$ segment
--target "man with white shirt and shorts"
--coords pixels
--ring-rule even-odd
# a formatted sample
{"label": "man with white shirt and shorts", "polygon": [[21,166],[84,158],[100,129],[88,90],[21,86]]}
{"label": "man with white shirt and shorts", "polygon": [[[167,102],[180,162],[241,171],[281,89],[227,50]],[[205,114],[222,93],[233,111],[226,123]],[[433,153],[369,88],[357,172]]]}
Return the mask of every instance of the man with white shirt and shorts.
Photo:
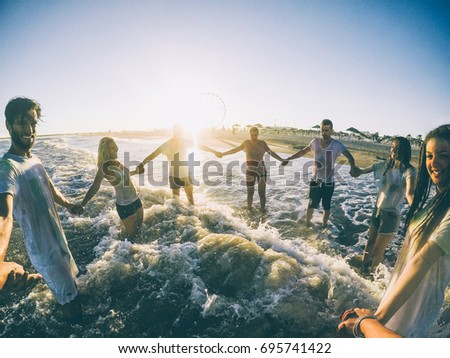
{"label": "man with white shirt and shorts", "polygon": [[350,173],[353,177],[355,173],[355,162],[353,157],[342,142],[332,138],[333,130],[333,125],[332,121],[328,119],[324,119],[320,125],[320,129],[321,137],[313,139],[307,146],[288,158],[281,165],[285,165],[291,160],[301,157],[310,152],[314,152],[314,158],[313,175],[310,183],[309,202],[306,217],[306,225],[311,227],[311,221],[314,210],[318,208],[320,201],[322,201],[323,211],[322,227],[326,229],[331,211],[331,201],[335,186],[334,177],[335,164],[339,155],[344,155],[348,160],[351,167]]}

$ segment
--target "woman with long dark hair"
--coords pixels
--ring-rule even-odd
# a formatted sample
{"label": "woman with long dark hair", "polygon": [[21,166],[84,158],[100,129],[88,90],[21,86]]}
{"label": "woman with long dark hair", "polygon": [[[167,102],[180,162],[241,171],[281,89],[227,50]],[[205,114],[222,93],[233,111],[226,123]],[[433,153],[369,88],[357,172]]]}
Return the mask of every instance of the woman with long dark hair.
{"label": "woman with long dark hair", "polygon": [[374,164],[370,167],[360,170],[356,168],[356,176],[367,173],[374,172],[375,179],[379,179],[380,183],[376,203],[371,220],[368,237],[362,261],[362,268],[363,272],[369,271],[373,273],[379,264],[382,262],[385,250],[394,237],[398,230],[405,197],[410,205],[413,201],[416,177],[416,171],[410,163],[411,159],[411,146],[409,140],[401,136],[393,138],[389,158],[382,162]]}
{"label": "woman with long dark hair", "polygon": [[429,133],[425,139],[420,152],[418,178],[414,198],[406,220],[407,235],[393,271],[390,283],[380,304],[373,316],[370,311],[363,309],[348,310],[343,314],[342,321],[338,328],[340,331],[353,332],[355,336],[376,337],[384,337],[390,335],[399,335],[405,337],[424,337],[438,318],[445,296],[445,292],[450,281],[450,157],[450,123],[439,127]]}

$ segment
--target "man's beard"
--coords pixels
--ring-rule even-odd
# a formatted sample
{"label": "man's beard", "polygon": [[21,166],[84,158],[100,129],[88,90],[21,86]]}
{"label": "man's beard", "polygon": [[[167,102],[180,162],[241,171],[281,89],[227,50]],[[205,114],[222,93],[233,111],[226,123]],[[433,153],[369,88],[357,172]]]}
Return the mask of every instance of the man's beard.
{"label": "man's beard", "polygon": [[12,132],[11,137],[14,144],[21,149],[27,151],[31,149],[35,143],[35,137],[33,134],[31,137],[31,141],[24,141],[22,137],[17,134],[16,132]]}

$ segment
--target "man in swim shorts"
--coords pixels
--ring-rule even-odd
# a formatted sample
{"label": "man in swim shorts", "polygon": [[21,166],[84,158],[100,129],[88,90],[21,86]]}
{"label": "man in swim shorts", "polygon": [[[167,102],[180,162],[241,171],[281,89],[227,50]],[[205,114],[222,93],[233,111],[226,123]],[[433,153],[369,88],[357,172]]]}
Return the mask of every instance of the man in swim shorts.
{"label": "man in swim shorts", "polygon": [[223,153],[219,153],[219,157],[236,153],[242,150],[246,153],[246,172],[247,204],[248,211],[253,209],[253,198],[256,184],[258,187],[258,192],[260,199],[260,210],[265,213],[266,199],[267,170],[264,163],[264,155],[267,153],[276,159],[283,162],[284,160],[278,154],[271,150],[265,141],[258,139],[259,135],[259,129],[256,127],[251,127],[249,131],[250,139],[245,141],[239,146]]}
{"label": "man in swim shorts", "polygon": [[[173,127],[173,137],[157,148],[154,152],[149,155],[138,165],[137,170],[139,174],[144,173],[144,165],[161,154],[165,154],[170,163],[169,176],[169,184],[174,197],[177,198],[180,196],[180,189],[183,188],[188,199],[190,205],[194,205],[193,185],[192,174],[189,170],[189,163],[193,163],[190,159],[190,155],[193,155],[193,149],[195,145],[192,140],[184,137],[184,131],[182,126],[178,124]],[[204,151],[213,153],[217,156],[217,152],[208,147],[199,145],[197,147]]]}

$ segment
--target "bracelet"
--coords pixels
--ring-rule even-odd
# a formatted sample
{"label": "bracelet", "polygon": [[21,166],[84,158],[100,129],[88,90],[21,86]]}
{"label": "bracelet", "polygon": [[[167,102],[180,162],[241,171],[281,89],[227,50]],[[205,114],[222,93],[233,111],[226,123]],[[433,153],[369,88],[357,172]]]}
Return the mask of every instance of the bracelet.
{"label": "bracelet", "polygon": [[357,338],[363,338],[365,337],[363,333],[361,332],[360,327],[361,322],[366,319],[372,319],[377,320],[377,317],[374,315],[364,315],[357,320],[353,327],[353,336]]}

